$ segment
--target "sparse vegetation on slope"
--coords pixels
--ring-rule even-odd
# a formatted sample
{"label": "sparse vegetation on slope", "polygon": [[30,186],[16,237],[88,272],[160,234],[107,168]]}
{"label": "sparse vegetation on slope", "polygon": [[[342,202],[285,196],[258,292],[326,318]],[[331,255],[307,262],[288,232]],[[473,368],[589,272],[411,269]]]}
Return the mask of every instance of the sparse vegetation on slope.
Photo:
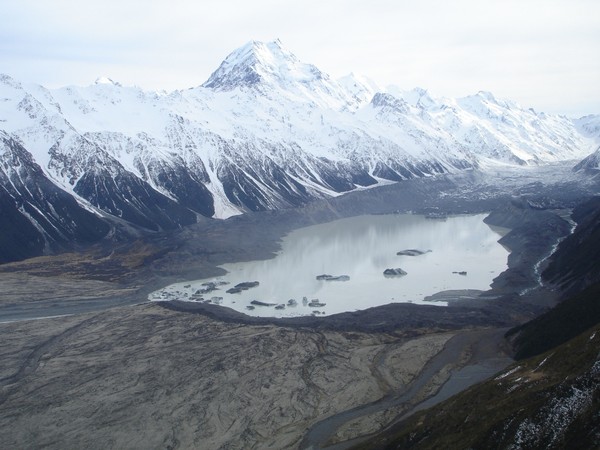
{"label": "sparse vegetation on slope", "polygon": [[600,327],[596,326],[570,341],[541,355],[516,363],[491,380],[480,384],[430,409],[416,414],[406,421],[397,425],[360,448],[369,449],[484,449],[526,448],[583,449],[597,448],[600,438],[600,364],[598,357],[600,349]]}
{"label": "sparse vegetation on slope", "polygon": [[515,350],[515,359],[519,360],[536,355],[549,350],[567,341],[600,322],[600,283],[599,283],[572,297],[559,304],[547,313],[525,324],[509,330],[507,336],[513,343]]}

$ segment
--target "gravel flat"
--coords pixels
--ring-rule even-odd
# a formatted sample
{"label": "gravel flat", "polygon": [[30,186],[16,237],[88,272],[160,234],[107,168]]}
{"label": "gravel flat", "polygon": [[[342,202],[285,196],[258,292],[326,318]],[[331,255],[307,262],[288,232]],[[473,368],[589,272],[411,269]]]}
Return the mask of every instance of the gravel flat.
{"label": "gravel flat", "polygon": [[415,379],[431,357],[438,353],[455,333],[430,331],[408,337],[399,334],[323,331],[267,325],[240,325],[214,320],[202,315],[171,311],[154,304],[117,308],[101,313],[0,324],[3,364],[0,382],[0,427],[5,448],[293,448],[298,446],[307,428],[313,423],[331,415],[378,400]]}

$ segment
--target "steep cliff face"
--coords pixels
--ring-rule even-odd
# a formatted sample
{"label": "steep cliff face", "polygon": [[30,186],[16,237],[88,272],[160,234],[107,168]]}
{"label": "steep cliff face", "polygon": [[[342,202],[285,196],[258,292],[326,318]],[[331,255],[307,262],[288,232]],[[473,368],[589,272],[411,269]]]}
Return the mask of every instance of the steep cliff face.
{"label": "steep cliff face", "polygon": [[109,230],[108,224],[97,215],[80,205],[73,196],[60,189],[47,178],[40,167],[33,160],[32,156],[20,144],[5,133],[0,131],[0,230],[0,262],[4,262],[38,255],[56,248],[94,242],[106,235]]}

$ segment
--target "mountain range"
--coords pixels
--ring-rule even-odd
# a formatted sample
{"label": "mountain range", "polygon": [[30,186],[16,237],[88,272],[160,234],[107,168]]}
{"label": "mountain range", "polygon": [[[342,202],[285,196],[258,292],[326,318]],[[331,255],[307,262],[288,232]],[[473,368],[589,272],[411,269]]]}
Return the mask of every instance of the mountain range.
{"label": "mountain range", "polygon": [[302,63],[278,41],[266,43],[253,41],[231,53],[203,85],[173,92],[150,92],[101,77],[91,86],[54,89],[23,83],[0,74],[0,229],[0,262],[21,259],[103,239],[119,228],[155,231],[175,229],[194,223],[200,217],[225,218],[245,212],[301,206],[313,199],[339,195],[345,192],[408,179],[475,169],[486,170],[500,166],[540,165],[572,159],[578,170],[598,171],[600,158],[600,115],[576,119],[537,112],[483,91],[460,99],[436,98],[422,88],[405,91],[393,86],[383,89],[364,77],[351,74],[337,81],[311,64]]}

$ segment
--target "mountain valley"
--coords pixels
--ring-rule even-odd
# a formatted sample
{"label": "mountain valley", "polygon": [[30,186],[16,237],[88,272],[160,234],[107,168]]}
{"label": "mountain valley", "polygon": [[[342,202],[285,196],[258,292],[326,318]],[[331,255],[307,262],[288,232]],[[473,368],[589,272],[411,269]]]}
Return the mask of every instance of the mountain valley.
{"label": "mountain valley", "polygon": [[[599,265],[600,115],[574,119],[537,112],[484,92],[460,99],[435,98],[424,89],[383,88],[355,74],[336,81],[313,65],[302,63],[279,42],[252,42],[231,53],[202,85],[171,93],[143,91],[102,77],[92,86],[48,89],[0,76],[0,331],[3,342],[0,375],[0,431],[6,448],[337,448],[591,448],[598,445]],[[506,268],[485,291],[447,291],[432,295],[430,301],[447,301],[448,306],[397,303],[322,317],[254,317],[210,303],[188,301],[148,302],[148,294],[172,283],[223,276],[222,263],[270,259],[281,249],[281,239],[293,230],[347,217],[417,213],[438,220],[460,214],[486,214],[485,224],[504,230],[500,243],[510,252]]]}
{"label": "mountain valley", "polygon": [[[0,260],[5,262],[73,249],[75,244],[85,245],[185,227],[204,217],[225,218],[245,212],[298,207],[316,199],[331,198],[347,192],[413,179],[478,169],[485,171],[506,167],[535,167],[572,159],[581,172],[597,171],[596,157],[591,154],[599,148],[600,118],[592,115],[577,120],[540,113],[483,91],[461,99],[435,98],[421,87],[406,92],[392,86],[384,90],[365,78],[353,74],[336,81],[312,65],[301,62],[278,41],[266,43],[253,41],[231,53],[203,85],[170,93],[150,92],[100,77],[93,86],[53,89],[23,84],[7,75],[0,75],[0,119],[1,195],[4,237],[0,242]],[[32,182],[43,189],[29,189]]]}

